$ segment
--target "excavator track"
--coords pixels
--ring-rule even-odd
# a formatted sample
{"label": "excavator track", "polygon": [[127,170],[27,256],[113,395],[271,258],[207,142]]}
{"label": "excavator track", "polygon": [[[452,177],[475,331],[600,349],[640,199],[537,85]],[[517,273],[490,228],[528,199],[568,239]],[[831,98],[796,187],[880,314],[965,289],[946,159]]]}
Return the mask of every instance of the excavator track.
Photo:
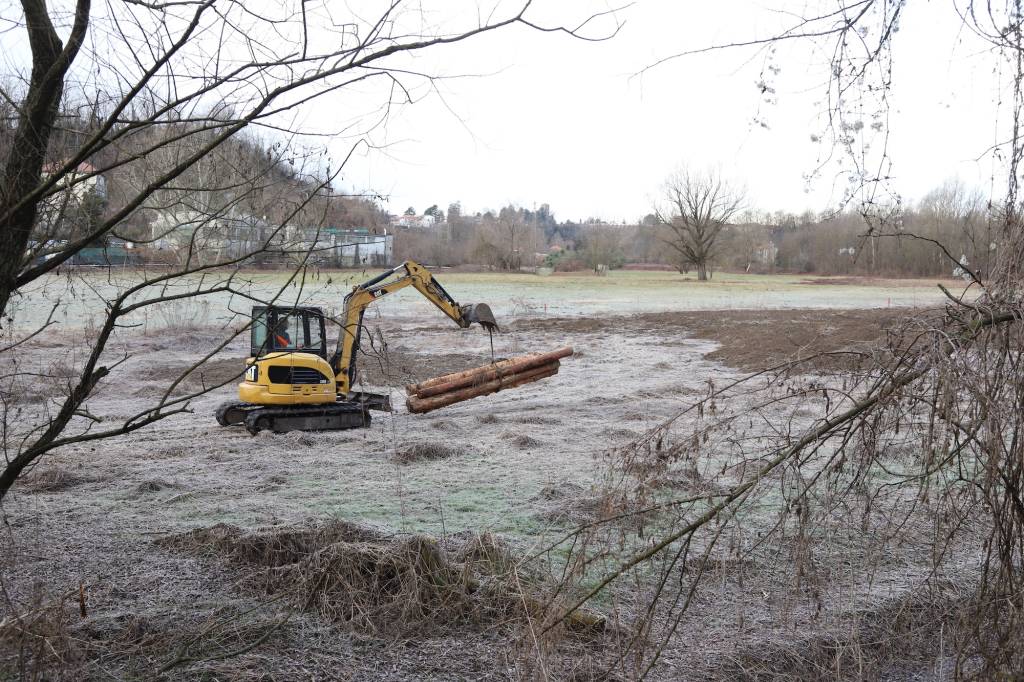
{"label": "excavator track", "polygon": [[259,408],[260,406],[249,403],[238,401],[229,401],[221,404],[216,411],[216,419],[219,425],[224,426],[230,426],[244,423],[246,415],[248,411]]}
{"label": "excavator track", "polygon": [[309,431],[324,430],[339,430],[368,427],[371,421],[371,416],[364,406],[350,403],[336,403],[322,406],[298,406],[262,407],[246,411],[245,426],[250,434],[255,435],[262,430],[270,430],[279,433],[295,430]]}
{"label": "excavator track", "polygon": [[364,405],[344,402],[324,405],[296,406],[263,406],[240,402],[229,402],[221,405],[216,414],[218,423],[223,426],[244,424],[248,432],[253,435],[265,430],[281,433],[296,430],[308,431],[329,430],[341,430],[368,427],[372,419]]}

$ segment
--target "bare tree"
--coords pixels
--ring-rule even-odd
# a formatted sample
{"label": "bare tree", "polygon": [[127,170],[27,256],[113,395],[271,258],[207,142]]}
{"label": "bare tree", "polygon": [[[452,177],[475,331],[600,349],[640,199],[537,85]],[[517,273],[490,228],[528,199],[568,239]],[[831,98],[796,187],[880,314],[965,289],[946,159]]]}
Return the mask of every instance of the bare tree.
{"label": "bare tree", "polygon": [[593,226],[588,228],[583,232],[582,247],[582,253],[587,266],[595,270],[601,265],[611,268],[620,266],[624,259],[622,246],[623,240],[622,230],[618,228]]}
{"label": "bare tree", "polygon": [[694,171],[688,168],[682,168],[667,179],[662,190],[663,204],[654,208],[659,221],[670,229],[665,243],[675,251],[682,266],[692,266],[696,269],[699,281],[707,281],[714,257],[716,244],[722,230],[743,207],[744,191],[725,180],[717,170]]}
{"label": "bare tree", "polygon": [[[57,389],[44,403],[28,406],[7,398],[1,406],[5,463],[0,476],[0,500],[39,458],[61,446],[125,434],[189,409],[190,401],[212,386],[179,392],[186,378],[245,329],[236,325],[203,359],[128,418],[113,420],[89,411],[88,402],[105,384],[113,383],[133,354],[125,340],[147,311],[206,297],[233,303],[279,299],[288,286],[291,304],[305,297],[305,269],[324,246],[321,232],[331,206],[338,206],[333,186],[353,149],[371,145],[368,135],[389,116],[393,105],[415,102],[435,75],[414,70],[408,57],[427,49],[440,49],[514,26],[579,34],[577,29],[541,26],[531,20],[531,0],[443,31],[435,28],[420,3],[390,2],[370,14],[321,2],[280,2],[256,12],[240,1],[93,3],[77,0],[72,17],[40,0],[22,0],[20,16],[5,17],[4,36],[20,30],[30,47],[29,74],[9,61],[0,94],[5,125],[0,190],[0,312],[8,322],[0,354],[6,368],[4,397],[14,396],[27,375],[17,368],[17,353],[41,333],[57,334],[57,307],[87,291],[89,319],[75,321],[92,331],[73,336],[81,348],[72,367],[48,377]],[[140,270],[135,277],[102,277],[59,270],[85,249],[117,237],[129,237],[149,248],[173,251],[170,269]],[[343,99],[355,114],[334,129],[307,131],[348,141],[349,152],[335,160],[297,128],[298,113],[326,96]],[[106,206],[57,240],[51,208],[101,177],[107,182]],[[255,290],[240,273],[245,266],[294,263],[290,276],[275,290]],[[56,300],[50,317],[39,313],[46,300]]]}
{"label": "bare tree", "polygon": [[523,209],[511,206],[502,207],[497,217],[489,213],[485,216],[475,232],[473,254],[475,258],[494,267],[509,271],[519,271],[523,263],[532,263],[533,254],[540,248],[544,241],[541,230],[525,218]]}

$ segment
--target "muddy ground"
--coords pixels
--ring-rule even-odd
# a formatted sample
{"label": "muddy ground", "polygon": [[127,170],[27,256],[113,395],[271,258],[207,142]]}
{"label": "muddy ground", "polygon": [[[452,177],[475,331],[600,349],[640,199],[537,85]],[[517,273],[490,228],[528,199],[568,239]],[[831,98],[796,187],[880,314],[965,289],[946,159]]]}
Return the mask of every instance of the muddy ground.
{"label": "muddy ground", "polygon": [[[496,357],[571,345],[577,350],[553,379],[416,417],[403,409],[376,417],[370,429],[349,432],[261,434],[217,427],[212,415],[217,404],[232,397],[246,345],[236,340],[181,387],[223,386],[190,402],[189,410],[133,434],[67,446],[45,458],[4,503],[3,597],[0,619],[30,612],[41,621],[31,636],[5,640],[0,678],[40,660],[74,679],[151,679],[177,658],[166,679],[505,679],[540,674],[519,607],[475,596],[456,610],[446,598],[404,582],[409,539],[425,533],[440,540],[439,574],[468,575],[487,585],[487,572],[465,557],[482,532],[512,556],[522,557],[564,529],[592,519],[608,449],[631,441],[705,394],[707,386],[764,366],[829,351],[867,348],[907,312],[792,310],[645,314],[601,319],[516,318],[494,341]],[[698,617],[680,629],[652,674],[654,679],[732,679],[772,655],[800,677],[802,655],[817,666],[816,646],[838,660],[829,623],[840,624],[852,642],[876,638],[870,618],[847,618],[848,613],[882,613],[914,600],[916,580],[928,572],[910,546],[905,560],[879,568],[876,582],[844,600],[829,590],[850,588],[840,575],[806,602],[788,602],[772,590],[787,582],[779,566],[754,565],[738,580],[724,568],[711,591],[698,597]],[[413,319],[377,319],[371,322],[380,335],[361,362],[363,380],[370,389],[390,389],[400,405],[402,384],[487,362],[491,356],[488,335]],[[98,427],[131,417],[221,338],[209,329],[124,338],[128,358],[102,386],[89,407]],[[333,521],[347,523],[343,542],[367,566],[390,565],[388,594],[418,594],[414,614],[396,600],[370,605],[347,597],[289,604],[283,571],[293,564],[274,553],[282,546],[302,557],[323,549],[322,528]],[[607,633],[562,639],[543,672],[556,680],[597,678],[607,660]],[[918,641],[871,670],[890,679],[916,679],[941,670]],[[26,349],[20,362],[45,374],[80,361],[59,338]],[[22,399],[38,405],[43,389],[29,384]],[[216,543],[194,539],[219,527]]]}

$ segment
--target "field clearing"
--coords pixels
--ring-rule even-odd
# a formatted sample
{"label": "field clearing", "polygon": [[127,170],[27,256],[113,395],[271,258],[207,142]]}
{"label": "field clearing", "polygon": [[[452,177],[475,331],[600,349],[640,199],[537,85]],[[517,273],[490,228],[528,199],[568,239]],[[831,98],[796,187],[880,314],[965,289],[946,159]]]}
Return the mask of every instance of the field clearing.
{"label": "field clearing", "polygon": [[[719,276],[710,284],[697,284],[670,273],[624,272],[605,278],[578,275],[550,278],[445,272],[443,283],[460,302],[490,302],[505,329],[494,341],[498,358],[571,344],[576,350],[555,378],[418,416],[404,411],[402,385],[490,360],[489,336],[480,329],[459,330],[412,291],[385,300],[366,321],[377,343],[361,361],[367,389],[391,391],[397,412],[378,415],[366,431],[257,435],[218,427],[211,416],[220,401],[231,399],[248,343],[236,338],[185,386],[228,384],[192,401],[192,413],[176,415],[134,434],[69,446],[46,458],[4,506],[11,541],[2,566],[4,582],[16,603],[29,603],[40,584],[57,594],[86,585],[92,625],[103,641],[118,639],[125,623],[139,621],[156,632],[200,630],[217,612],[248,614],[262,597],[243,587],[245,572],[217,558],[153,543],[226,523],[250,532],[293,529],[332,520],[369,525],[393,538],[427,535],[449,542],[487,532],[509,544],[515,556],[527,556],[562,534],[605,513],[607,479],[620,475],[614,453],[718,386],[766,364],[824,351],[867,348],[912,307],[941,302],[941,294],[927,282],[818,283],[795,277]],[[870,536],[815,560],[822,578],[814,593],[793,584],[776,556],[755,552],[735,577],[731,556],[721,556],[721,573],[699,597],[696,618],[683,625],[654,674],[654,679],[735,679],[733,663],[744,665],[786,645],[814,648],[801,638],[831,637],[833,631],[860,627],[897,601],[911,598],[928,572],[928,557],[910,534],[900,556],[874,556]],[[311,613],[297,616],[278,637],[232,661],[179,668],[170,679],[192,679],[201,672],[220,679],[334,679],[342,669],[354,679],[512,679],[530,667],[508,652],[516,638],[506,629],[480,626],[398,640],[387,632],[350,631]],[[117,349],[129,355],[89,402],[90,413],[110,424],[133,415],[224,336],[215,312],[186,331],[158,325],[125,331]],[[24,349],[21,369],[45,374],[78,361],[71,324]],[[667,487],[652,493],[654,502],[713,480],[723,461],[711,454],[684,470],[666,472]],[[172,653],[155,643],[128,662],[111,663],[116,674],[149,677]],[[909,662],[882,657],[881,670],[891,679],[913,679],[944,661]],[[783,501],[773,494],[744,523],[750,545]],[[570,644],[563,664],[601,658],[601,644]],[[876,563],[871,584],[860,583],[850,568],[870,555]],[[344,287],[322,281],[312,301],[328,306]],[[629,608],[629,592],[614,592],[598,601],[600,608]],[[814,420],[813,402],[804,413],[778,414],[796,430]],[[624,536],[622,551],[649,541],[643,532]],[[100,680],[109,670],[92,661],[88,675]],[[645,533],[656,533],[674,520],[652,520]],[[260,275],[254,285],[268,288],[280,280]],[[41,383],[23,388],[28,395],[49,390]]]}
{"label": "field clearing", "polygon": [[[486,302],[503,320],[522,315],[563,317],[699,310],[785,309],[858,309],[896,307],[925,307],[939,304],[945,299],[932,279],[870,279],[792,275],[753,275],[718,272],[710,282],[700,283],[693,277],[670,272],[612,271],[606,278],[587,273],[560,273],[546,278],[528,274],[440,272],[436,273],[450,293],[461,303]],[[140,280],[141,273],[133,270],[103,271],[79,269],[47,277],[27,288],[23,297],[12,302],[9,312],[14,321],[7,329],[24,334],[42,324],[55,306],[54,319],[64,329],[77,329],[95,325],[107,299]],[[304,281],[282,273],[249,272],[238,276],[236,285],[244,293],[266,300],[274,298],[281,304],[314,305],[338,312],[343,298],[352,286],[377,274],[377,270],[308,272]],[[176,326],[183,318],[211,325],[230,325],[246,314],[253,301],[221,292],[203,297],[202,302],[163,304],[144,309],[130,318],[144,330]],[[435,311],[429,303],[411,292],[380,300],[370,312],[384,316],[422,316],[427,320]],[[185,278],[163,290],[153,287],[146,295],[182,293],[202,281],[198,276]],[[964,284],[956,279],[941,282],[954,292]]]}

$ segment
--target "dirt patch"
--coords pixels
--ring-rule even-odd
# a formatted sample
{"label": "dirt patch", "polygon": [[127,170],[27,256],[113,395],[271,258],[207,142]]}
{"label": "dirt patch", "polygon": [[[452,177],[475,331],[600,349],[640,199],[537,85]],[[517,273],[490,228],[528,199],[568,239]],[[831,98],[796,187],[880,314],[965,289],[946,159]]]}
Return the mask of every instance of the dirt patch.
{"label": "dirt patch", "polygon": [[860,276],[835,276],[831,277],[808,277],[800,280],[798,284],[808,285],[861,286],[867,287],[906,288],[920,287],[924,284],[934,285],[932,281],[911,278]]}
{"label": "dirt patch", "polygon": [[463,450],[443,443],[435,442],[425,442],[411,445],[397,451],[392,459],[401,464],[410,464],[418,461],[447,459],[465,454]]}
{"label": "dirt patch", "polygon": [[798,284],[809,285],[835,285],[837,286],[850,285],[871,286],[880,284],[882,280],[874,278],[864,277],[813,277],[800,280]]}
{"label": "dirt patch", "polygon": [[[808,370],[826,370],[847,366],[885,340],[889,330],[897,328],[907,317],[910,311],[880,310],[837,311],[739,311],[714,313],[690,322],[694,336],[717,341],[721,346],[706,357],[744,370],[753,371],[796,359],[812,358],[805,364]],[[850,350],[850,355],[822,355]]]}
{"label": "dirt patch", "polygon": [[[714,341],[721,345],[705,357],[747,371],[754,371],[799,358],[809,359],[804,367],[809,371],[833,368],[857,357],[855,353],[865,352],[885,340],[889,332],[898,328],[910,317],[923,311],[887,308],[867,310],[741,310],[652,313],[612,318],[557,318],[528,320],[521,323],[524,328],[581,334],[628,333],[673,341],[680,336]],[[654,368],[668,370],[674,367],[669,360],[660,360]],[[822,356],[822,354],[850,351],[849,355]]]}
{"label": "dirt patch", "polygon": [[[208,388],[228,384],[235,380],[240,380],[245,368],[245,358],[212,358],[198,367],[181,380],[180,389],[191,392]],[[179,364],[148,366],[138,372],[138,377],[143,380],[157,383],[168,386],[183,375],[192,366],[193,362]]]}
{"label": "dirt patch", "polygon": [[586,494],[584,488],[577,484],[570,482],[564,481],[556,484],[550,484],[543,486],[539,492],[531,499],[534,501],[546,501],[572,499],[580,497]]}

